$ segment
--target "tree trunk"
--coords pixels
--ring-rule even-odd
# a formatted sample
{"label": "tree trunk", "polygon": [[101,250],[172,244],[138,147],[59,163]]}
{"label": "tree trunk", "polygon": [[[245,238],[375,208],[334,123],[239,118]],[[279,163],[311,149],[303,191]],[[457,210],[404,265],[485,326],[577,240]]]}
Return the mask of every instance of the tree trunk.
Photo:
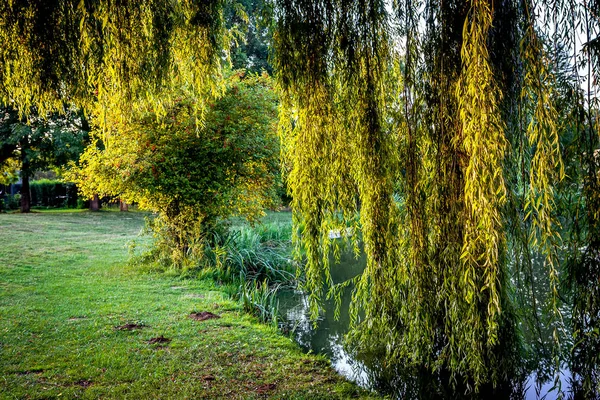
{"label": "tree trunk", "polygon": [[90,204],[89,209],[91,211],[99,211],[100,209],[100,202],[98,194],[95,194],[93,198],[93,199],[90,200]]}
{"label": "tree trunk", "polygon": [[30,166],[29,161],[27,158],[25,147],[23,145],[21,153],[21,163],[22,163],[20,175],[21,176],[22,184],[20,192],[20,209],[21,213],[29,213],[31,209],[31,199],[30,184],[29,180],[30,176]]}
{"label": "tree trunk", "polygon": [[120,201],[120,211],[123,212],[127,212],[128,210],[128,204],[125,202],[121,200]]}
{"label": "tree trunk", "polygon": [[22,181],[20,203],[20,209],[21,213],[29,213],[31,209],[31,198],[29,180],[29,175],[22,171],[21,175]]}

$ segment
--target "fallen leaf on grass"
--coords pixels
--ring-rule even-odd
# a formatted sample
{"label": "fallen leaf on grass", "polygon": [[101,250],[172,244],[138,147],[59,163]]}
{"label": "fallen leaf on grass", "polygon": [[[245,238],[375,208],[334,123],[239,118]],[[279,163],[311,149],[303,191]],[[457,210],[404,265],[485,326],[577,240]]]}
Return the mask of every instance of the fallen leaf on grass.
{"label": "fallen leaf on grass", "polygon": [[92,382],[88,380],[80,380],[74,383],[74,384],[81,387],[86,388],[92,385]]}

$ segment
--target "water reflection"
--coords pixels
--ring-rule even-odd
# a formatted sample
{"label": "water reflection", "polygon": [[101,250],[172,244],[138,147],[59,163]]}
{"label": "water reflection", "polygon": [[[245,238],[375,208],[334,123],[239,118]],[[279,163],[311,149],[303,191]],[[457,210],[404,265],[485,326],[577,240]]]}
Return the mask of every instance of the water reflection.
{"label": "water reflection", "polygon": [[[364,387],[370,387],[367,372],[364,365],[350,356],[344,347],[343,342],[344,334],[348,331],[349,321],[348,311],[351,300],[351,288],[347,288],[342,292],[341,301],[341,311],[339,320],[334,319],[335,305],[333,300],[326,301],[325,312],[319,317],[318,326],[315,330],[310,319],[308,297],[299,291],[289,291],[280,293],[279,298],[280,311],[284,318],[283,327],[284,331],[293,331],[296,340],[303,349],[327,356],[331,361],[333,367],[340,373]],[[334,283],[340,283],[357,275],[365,268],[366,260],[364,255],[357,260],[351,253],[342,253],[339,264],[332,264],[331,272]]]}
{"label": "water reflection", "polygon": [[[325,311],[320,317],[316,329],[311,322],[307,296],[298,291],[282,292],[279,297],[280,310],[284,320],[282,327],[285,331],[292,332],[296,340],[304,350],[324,355],[330,359],[333,367],[341,374],[363,387],[368,388],[400,398],[438,399],[442,398],[455,399],[461,398],[468,399],[533,399],[584,398],[577,394],[569,392],[572,386],[571,375],[566,367],[561,371],[560,386],[564,396],[559,394],[551,375],[538,375],[532,371],[545,363],[539,360],[527,363],[525,359],[522,376],[513,378],[494,387],[482,387],[476,396],[465,387],[450,389],[449,374],[442,372],[434,374],[427,370],[391,370],[381,367],[382,356],[363,354],[352,354],[344,346],[344,335],[348,331],[349,321],[348,311],[351,299],[351,288],[347,288],[342,292],[340,317],[337,321],[334,317],[335,304],[331,299],[325,303]],[[343,253],[339,264],[332,263],[331,272],[334,283],[340,283],[357,275],[364,269],[366,262],[364,255],[357,260],[349,253]]]}

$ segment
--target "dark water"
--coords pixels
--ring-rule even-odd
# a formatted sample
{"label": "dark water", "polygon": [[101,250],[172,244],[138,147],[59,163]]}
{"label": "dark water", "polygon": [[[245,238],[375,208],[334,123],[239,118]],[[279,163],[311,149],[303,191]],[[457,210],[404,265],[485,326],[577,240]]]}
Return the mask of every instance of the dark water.
{"label": "dark water", "polygon": [[[332,365],[339,373],[363,387],[372,389],[381,387],[381,382],[373,382],[374,373],[366,366],[352,357],[346,350],[343,342],[344,334],[348,331],[349,321],[348,309],[351,299],[351,288],[347,288],[342,294],[341,312],[339,320],[334,319],[334,304],[332,300],[326,302],[324,311],[319,320],[316,329],[310,320],[308,302],[306,295],[299,291],[292,291],[284,292],[279,295],[280,312],[284,320],[282,329],[293,332],[296,340],[304,350],[327,356]],[[481,397],[486,399],[491,398],[514,398],[530,400],[539,399],[545,399],[550,400],[560,398],[556,390],[552,390],[554,385],[553,380],[542,382],[536,382],[536,374],[532,373],[516,388],[510,388],[511,394],[505,396],[496,394],[491,397]],[[366,265],[365,255],[356,260],[351,252],[342,253],[340,264],[332,264],[331,271],[334,283],[342,282],[361,273]],[[560,377],[562,390],[565,398],[569,398],[570,372],[565,368]],[[396,390],[393,383],[385,386],[392,387],[391,392],[398,397],[404,396],[408,398],[407,394],[399,395],[401,389]]]}

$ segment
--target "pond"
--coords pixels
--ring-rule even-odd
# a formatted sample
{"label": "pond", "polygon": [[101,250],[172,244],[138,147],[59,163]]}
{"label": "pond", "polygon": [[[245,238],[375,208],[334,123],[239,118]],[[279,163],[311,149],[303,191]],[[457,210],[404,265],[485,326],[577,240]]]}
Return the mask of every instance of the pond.
{"label": "pond", "polygon": [[[323,355],[329,358],[334,369],[347,378],[365,388],[372,389],[389,394],[396,398],[407,397],[406,384],[401,381],[389,382],[382,382],[379,373],[355,358],[344,348],[344,336],[349,327],[349,316],[348,311],[351,298],[352,288],[348,287],[343,291],[340,317],[337,321],[334,317],[335,303],[331,300],[326,302],[324,311],[319,318],[318,325],[315,329],[310,319],[309,307],[307,295],[299,291],[287,291],[279,293],[279,307],[280,313],[283,318],[282,329],[293,334],[294,338],[304,350]],[[514,398],[530,400],[539,399],[545,399],[550,400],[560,398],[556,390],[552,390],[554,383],[552,379],[536,383],[536,374],[532,372],[526,379],[522,379],[516,387],[510,387],[509,394],[503,395],[494,394],[491,398]],[[331,272],[334,283],[342,282],[361,273],[367,264],[364,254],[357,260],[351,252],[346,252],[341,255],[340,263],[336,264],[332,262]],[[562,391],[568,395],[571,375],[565,367],[560,376]],[[440,398],[438,393],[431,398]],[[420,398],[427,397],[419,394]]]}

